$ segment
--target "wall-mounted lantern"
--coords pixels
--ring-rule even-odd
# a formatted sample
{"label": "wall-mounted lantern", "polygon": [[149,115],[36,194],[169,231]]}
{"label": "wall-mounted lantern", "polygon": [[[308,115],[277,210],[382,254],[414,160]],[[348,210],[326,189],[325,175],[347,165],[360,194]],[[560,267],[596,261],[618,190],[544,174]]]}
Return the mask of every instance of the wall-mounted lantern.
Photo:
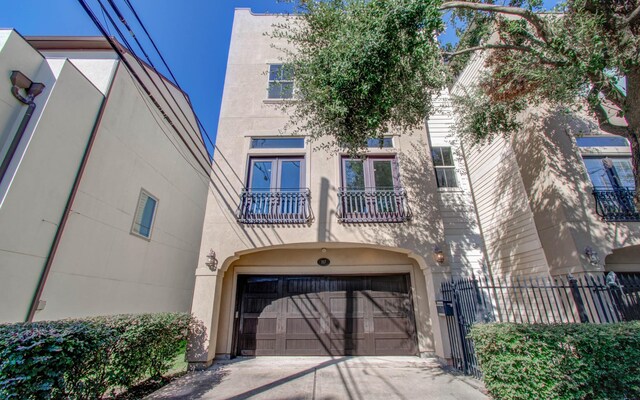
{"label": "wall-mounted lantern", "polygon": [[440,247],[435,245],[433,255],[435,261],[440,264],[444,263],[445,259],[445,257],[444,253]]}
{"label": "wall-mounted lantern", "polygon": [[599,265],[600,261],[597,251],[593,250],[590,246],[587,246],[584,253],[588,260],[590,264],[595,266]]}
{"label": "wall-mounted lantern", "polygon": [[211,271],[216,271],[218,262],[216,256],[216,254],[213,249],[210,249],[210,251],[206,257],[207,261],[206,260],[205,264]]}

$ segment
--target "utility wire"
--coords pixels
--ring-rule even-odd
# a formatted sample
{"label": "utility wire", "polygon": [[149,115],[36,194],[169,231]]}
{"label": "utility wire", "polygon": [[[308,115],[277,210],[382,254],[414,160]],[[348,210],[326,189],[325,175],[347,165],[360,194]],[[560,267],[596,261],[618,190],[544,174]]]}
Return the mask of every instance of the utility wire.
{"label": "utility wire", "polygon": [[[164,101],[177,119],[184,130],[188,135],[190,140],[196,147],[201,155],[209,162],[210,160],[208,151],[206,155],[202,152],[201,148],[197,145],[192,136],[188,134],[188,130],[172,106],[162,92],[149,72],[146,67],[138,57],[136,57],[132,47],[120,29],[115,23],[111,15],[105,7],[101,0],[97,0],[100,6],[107,14],[107,17],[110,21],[128,50],[132,53],[134,59],[158,92]],[[174,97],[170,90],[166,85],[163,78],[161,77],[161,82],[163,82],[165,88],[169,93],[187,121],[188,119]],[[198,133],[192,125],[191,126],[196,134]],[[170,124],[175,125],[169,118]],[[177,127],[175,132],[178,132]],[[123,55],[120,56],[124,59]]]}
{"label": "utility wire", "polygon": [[[117,17],[128,31],[140,49],[151,67],[156,73],[160,74],[153,62],[147,53],[123,15],[113,0],[107,0]],[[200,140],[201,143],[206,146],[202,137],[202,132],[195,127],[193,125],[185,113],[183,109],[178,103],[172,92],[168,87],[164,79],[162,79],[161,82],[180,111],[182,115],[196,135]],[[188,100],[187,102],[193,115],[197,118],[195,111]],[[177,86],[180,91],[184,92],[177,82],[175,82],[175,86]],[[109,18],[114,26],[115,23],[109,14]],[[103,10],[104,8],[102,1],[98,0]],[[121,31],[116,27],[121,36],[123,36]],[[209,161],[211,161],[210,155],[207,150],[207,154],[209,157]],[[132,48],[128,49],[134,54],[135,54]],[[147,35],[150,41],[151,37]],[[172,77],[173,75],[169,69]],[[127,40],[124,37],[123,40]]]}
{"label": "utility wire", "polygon": [[[150,42],[161,60],[163,64],[172,78],[174,83],[182,90],[181,86],[172,71],[155,42],[149,33],[141,19],[133,6],[129,0],[124,0],[126,4],[131,11],[138,23],[145,33]],[[215,145],[211,137],[202,123],[199,117],[193,108],[192,104],[189,104],[199,126],[204,133],[210,145],[215,149]]]}
{"label": "utility wire", "polygon": [[188,144],[186,140],[168,115],[161,106],[133,68],[119,47],[107,33],[95,14],[87,4],[85,0],[78,0],[80,4],[96,26],[109,43],[110,45],[119,56],[129,71],[142,87],[145,92],[152,102],[160,112],[163,117],[169,124],[181,139],[191,154],[196,160],[202,169],[207,173],[209,172],[209,168],[202,164],[199,158]]}

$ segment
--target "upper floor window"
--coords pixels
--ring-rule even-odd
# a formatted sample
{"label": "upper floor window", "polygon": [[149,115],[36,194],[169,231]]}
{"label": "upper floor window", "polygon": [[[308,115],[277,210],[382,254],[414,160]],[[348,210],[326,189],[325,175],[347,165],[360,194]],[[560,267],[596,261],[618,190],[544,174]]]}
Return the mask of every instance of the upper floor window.
{"label": "upper floor window", "polygon": [[404,222],[411,218],[411,214],[406,199],[406,194],[400,185],[397,163],[395,157],[369,157],[364,159],[342,158],[342,186],[339,190],[339,197],[338,216],[340,221],[351,223],[368,222]]}
{"label": "upper floor window", "polygon": [[294,86],[294,72],[292,66],[285,64],[269,64],[269,71],[268,96],[269,99],[289,99],[293,98]]}
{"label": "upper floor window", "polygon": [[348,190],[364,190],[366,189],[389,190],[399,186],[399,182],[395,157],[369,157],[365,159],[359,159],[343,158],[343,187]]}
{"label": "upper floor window", "polygon": [[158,202],[157,198],[156,198],[142,188],[139,198],[134,216],[133,226],[132,227],[132,233],[145,238],[149,240],[154,220]]}
{"label": "upper floor window", "polygon": [[301,157],[252,157],[249,161],[249,169],[246,188],[242,192],[237,219],[243,223],[304,223],[310,220],[309,199],[309,190],[304,188],[305,176],[305,160]]}
{"label": "upper floor window", "polygon": [[385,137],[381,139],[375,138],[371,138],[367,140],[367,147],[370,148],[392,148],[393,146],[393,141],[392,137]]}
{"label": "upper floor window", "polygon": [[300,149],[304,148],[304,138],[288,138],[285,137],[281,138],[251,138],[251,149],[263,148],[267,149],[282,148],[296,148]]}
{"label": "upper floor window", "polygon": [[578,146],[581,147],[629,147],[629,142],[624,138],[619,136],[605,135],[600,135],[598,136],[593,136],[577,137],[576,140]]}
{"label": "upper floor window", "polygon": [[625,138],[611,135],[600,135],[595,136],[575,138],[580,149],[585,167],[593,187],[593,193],[596,203],[596,213],[607,221],[640,221],[640,213],[637,209],[633,198],[635,191],[635,184],[629,143]]}
{"label": "upper floor window", "polygon": [[435,169],[437,182],[437,187],[446,187],[453,188],[458,186],[457,182],[455,169],[451,147],[432,147],[432,158]]}

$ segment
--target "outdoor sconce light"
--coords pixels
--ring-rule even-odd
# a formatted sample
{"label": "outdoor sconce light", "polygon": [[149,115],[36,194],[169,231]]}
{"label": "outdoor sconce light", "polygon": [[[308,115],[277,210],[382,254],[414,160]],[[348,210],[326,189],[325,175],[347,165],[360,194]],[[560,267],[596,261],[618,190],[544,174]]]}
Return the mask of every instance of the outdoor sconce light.
{"label": "outdoor sconce light", "polygon": [[444,263],[445,259],[445,256],[443,251],[437,246],[435,246],[433,255],[436,262],[440,264]]}
{"label": "outdoor sconce light", "polygon": [[217,263],[216,254],[213,249],[210,249],[210,253],[206,256],[207,260],[204,264],[212,271],[216,271],[217,267]]}
{"label": "outdoor sconce light", "polygon": [[596,266],[599,264],[600,260],[597,252],[594,250],[589,246],[587,246],[584,253],[588,260],[590,264]]}

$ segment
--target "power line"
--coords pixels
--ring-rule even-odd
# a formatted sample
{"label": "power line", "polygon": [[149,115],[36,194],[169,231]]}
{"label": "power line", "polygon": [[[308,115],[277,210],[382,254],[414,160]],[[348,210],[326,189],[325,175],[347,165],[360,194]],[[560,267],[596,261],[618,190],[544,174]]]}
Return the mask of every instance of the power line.
{"label": "power line", "polygon": [[[124,0],[126,4],[136,19],[138,23],[145,33],[150,42],[161,60],[163,64],[172,78],[174,83],[182,90],[181,86],[172,71],[162,54],[158,47],[146,28],[135,9],[129,0]],[[209,143],[212,147],[212,149],[215,149],[215,145],[209,134],[191,104],[189,104],[192,112],[195,117],[198,124],[204,133]]]}
{"label": "power line", "polygon": [[[107,0],[113,10],[118,18],[131,35],[142,52],[153,70],[157,73],[160,74],[147,53],[123,15],[113,0]],[[206,146],[202,137],[202,132],[195,127],[193,125],[185,113],[183,109],[178,103],[172,92],[168,87],[164,79],[162,79],[161,82],[180,111],[182,115],[196,135],[200,140],[201,143]],[[116,29],[125,43],[128,43],[119,29],[109,14],[109,19]],[[197,117],[189,101],[186,101],[194,117]],[[184,90],[175,81],[175,85],[183,94]],[[101,0],[97,0],[104,11],[106,11],[104,6]],[[135,55],[135,51],[128,45],[129,50]],[[210,156],[208,150],[206,155]],[[181,121],[181,125],[185,128]],[[169,71],[172,76],[174,75]],[[152,39],[148,36],[150,40]]]}
{"label": "power line", "polygon": [[[182,120],[175,111],[175,110],[164,95],[149,73],[146,66],[142,62],[135,54],[135,52],[124,35],[118,27],[108,11],[103,5],[102,0],[97,0],[102,10],[106,12],[108,18],[119,35],[126,47],[133,56],[134,59],[158,92],[169,108],[173,113],[184,130],[188,131]],[[200,142],[204,145],[204,142],[198,133],[200,133],[197,129],[193,127],[181,106],[178,103],[173,94],[166,84],[165,80],[159,72],[154,67],[150,67],[160,76],[160,79],[164,87],[169,94],[187,122],[190,126],[195,134],[200,138]],[[208,151],[206,157],[191,136],[190,134],[189,137],[203,157],[207,158],[209,163],[211,160]],[[136,38],[136,42],[140,45],[140,44]]]}
{"label": "power line", "polygon": [[[194,157],[202,169],[207,173],[209,172],[209,168],[205,167],[201,162],[198,156],[194,153],[192,148],[188,144],[186,140],[168,115],[161,106],[133,68],[126,58],[124,54],[110,36],[108,36],[104,28],[91,9],[87,4],[85,0],[78,0],[80,4],[96,26],[109,43],[110,45],[119,56],[134,78],[141,86],[154,105],[160,112],[163,117],[169,124],[180,138],[193,157]],[[133,58],[139,61],[135,54]],[[148,73],[143,67],[144,71]]]}

